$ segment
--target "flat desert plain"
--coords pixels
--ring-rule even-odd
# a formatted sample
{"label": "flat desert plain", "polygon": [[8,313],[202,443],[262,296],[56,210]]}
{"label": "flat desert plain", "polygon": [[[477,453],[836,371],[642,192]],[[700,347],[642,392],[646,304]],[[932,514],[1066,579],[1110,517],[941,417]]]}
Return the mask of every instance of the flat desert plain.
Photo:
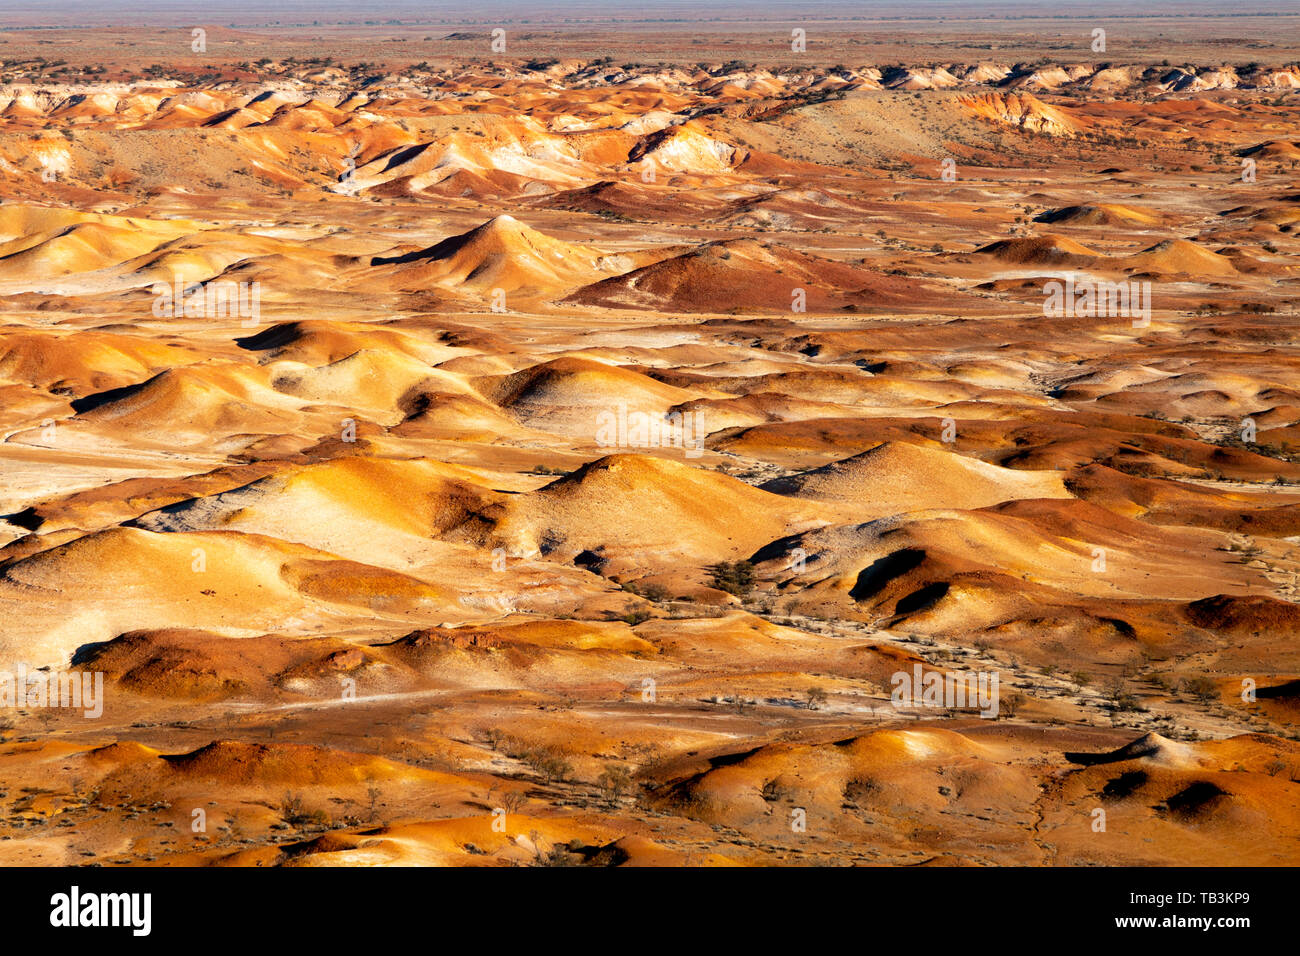
{"label": "flat desert plain", "polygon": [[1285,865],[1300,859],[1300,17],[1192,14],[1161,20],[919,22],[569,23],[101,24],[5,20],[0,43],[0,865]]}

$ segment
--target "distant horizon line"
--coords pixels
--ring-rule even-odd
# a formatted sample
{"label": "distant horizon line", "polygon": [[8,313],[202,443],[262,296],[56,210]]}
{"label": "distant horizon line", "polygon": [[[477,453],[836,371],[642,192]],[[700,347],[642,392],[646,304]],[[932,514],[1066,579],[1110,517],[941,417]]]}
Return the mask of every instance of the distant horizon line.
{"label": "distant horizon line", "polygon": [[[1064,14],[1058,5],[1040,0],[868,0],[710,0],[640,0],[635,4],[611,4],[606,0],[546,0],[520,3],[515,0],[461,0],[434,4],[418,0],[283,0],[271,11],[259,0],[226,0],[218,17],[210,3],[184,0],[22,0],[7,5],[0,18],[0,29],[61,28],[116,26],[160,26],[164,23],[140,24],[139,17],[227,26],[385,26],[458,25],[492,18],[499,22],[570,23],[742,22],[796,17],[813,22],[830,22],[1040,19],[1045,20],[1086,20],[1102,14],[1132,20],[1300,16],[1294,0],[1258,0],[1226,10],[1220,0],[1150,0],[1140,12],[1132,10],[1130,0],[1089,0]],[[83,22],[68,24],[69,16]]]}

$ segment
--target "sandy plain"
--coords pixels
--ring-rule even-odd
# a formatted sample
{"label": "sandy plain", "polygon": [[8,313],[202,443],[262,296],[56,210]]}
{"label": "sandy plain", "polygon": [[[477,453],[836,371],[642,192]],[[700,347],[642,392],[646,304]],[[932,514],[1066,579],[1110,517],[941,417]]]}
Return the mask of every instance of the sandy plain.
{"label": "sandy plain", "polygon": [[[681,27],[510,25],[506,54],[491,54],[489,25],[333,26],[339,36],[284,26],[210,27],[201,58],[183,28],[0,32],[0,663],[104,675],[103,714],[40,706],[8,707],[0,747],[0,863],[106,865],[1293,865],[1300,831],[1299,467],[1300,67],[1292,18],[1232,23],[1174,18],[1172,41],[1118,24],[1109,53],[1092,52],[1086,25],[1020,23],[830,28],[799,56],[786,23]],[[999,713],[890,700],[896,674],[998,675]],[[1135,289],[1131,308],[1048,315],[1051,282]]]}

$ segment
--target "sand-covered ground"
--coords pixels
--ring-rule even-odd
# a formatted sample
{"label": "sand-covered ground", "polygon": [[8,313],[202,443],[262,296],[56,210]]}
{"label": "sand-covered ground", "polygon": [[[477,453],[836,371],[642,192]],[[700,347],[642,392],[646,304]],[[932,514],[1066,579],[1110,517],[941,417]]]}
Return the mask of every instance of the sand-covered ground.
{"label": "sand-covered ground", "polygon": [[[195,865],[1278,865],[1300,861],[1300,98],[1294,24],[1284,16],[1261,45],[1222,43],[1198,20],[1169,57],[1152,35],[1122,32],[1105,57],[1073,33],[1031,62],[1026,33],[998,24],[967,39],[921,27],[914,42],[836,27],[834,52],[778,55],[755,23],[732,54],[721,26],[644,46],[637,30],[567,37],[558,55],[490,53],[488,25],[437,32],[425,63],[420,29],[352,30],[334,47],[288,31],[212,27],[204,60],[156,25],[117,45],[103,29],[0,34],[0,672],[102,674],[102,713],[22,701],[0,710],[0,864]],[[898,675],[998,679],[996,715],[946,700],[895,700]],[[1101,291],[1053,312],[1064,287]]]}

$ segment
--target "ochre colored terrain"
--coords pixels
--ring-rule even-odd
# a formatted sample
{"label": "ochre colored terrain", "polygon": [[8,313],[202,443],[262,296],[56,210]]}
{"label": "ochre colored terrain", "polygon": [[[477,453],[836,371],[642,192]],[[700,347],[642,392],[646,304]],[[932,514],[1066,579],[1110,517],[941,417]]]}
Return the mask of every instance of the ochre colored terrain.
{"label": "ochre colored terrain", "polygon": [[[20,703],[0,711],[0,864],[203,865],[1238,865],[1300,862],[1300,66],[1292,55],[1188,41],[1173,62],[1147,37],[1100,58],[1081,36],[1043,61],[922,37],[944,57],[867,60],[839,30],[836,57],[692,53],[639,64],[634,33],[608,38],[613,55],[489,56],[485,28],[430,66],[384,48],[368,58],[281,51],[257,30],[211,30],[209,59],[165,60],[165,30],[142,31],[140,52],[105,54],[69,29],[58,68],[4,33],[0,59],[0,669],[102,674],[102,714]],[[958,704],[892,700],[897,675],[997,676],[997,715]],[[1049,288],[1069,282],[1124,290],[1108,307],[1051,312]]]}

